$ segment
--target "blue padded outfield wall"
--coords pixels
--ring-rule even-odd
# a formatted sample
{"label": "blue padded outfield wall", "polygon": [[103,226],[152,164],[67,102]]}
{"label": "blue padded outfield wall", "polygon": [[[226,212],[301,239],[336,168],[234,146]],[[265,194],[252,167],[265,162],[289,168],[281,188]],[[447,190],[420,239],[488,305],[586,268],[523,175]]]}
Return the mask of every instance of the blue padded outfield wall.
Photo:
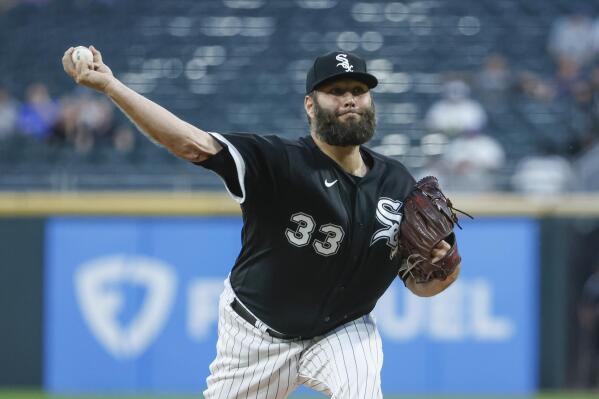
{"label": "blue padded outfield wall", "polygon": [[[223,281],[235,259],[240,245],[241,218],[235,217],[158,218],[95,218],[62,217],[49,219],[46,232],[45,325],[45,388],[52,393],[121,393],[132,392],[155,393],[197,393],[204,389],[208,368],[215,354],[217,302]],[[498,393],[527,394],[537,390],[538,262],[539,229],[536,221],[524,218],[481,218],[474,221],[464,221],[464,230],[458,232],[463,260],[461,278],[445,292],[433,298],[418,298],[408,292],[399,279],[380,301],[375,311],[384,347],[383,388],[384,393]]]}

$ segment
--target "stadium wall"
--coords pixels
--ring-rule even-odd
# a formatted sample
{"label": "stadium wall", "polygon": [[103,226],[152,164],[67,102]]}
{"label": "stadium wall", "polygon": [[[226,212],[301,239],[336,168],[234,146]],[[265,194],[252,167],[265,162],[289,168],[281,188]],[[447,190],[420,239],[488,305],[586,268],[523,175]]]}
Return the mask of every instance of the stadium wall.
{"label": "stadium wall", "polygon": [[[239,208],[223,194],[114,193],[49,194],[45,193],[2,193],[0,197],[0,248],[4,256],[1,284],[0,319],[5,327],[0,330],[0,353],[0,385],[43,385],[51,392],[126,392],[197,391],[203,382],[200,376],[207,368],[214,344],[208,337],[215,331],[202,330],[202,320],[190,321],[185,309],[191,295],[213,294],[234,259],[239,241]],[[591,234],[599,223],[599,199],[589,196],[547,199],[534,199],[508,195],[488,195],[480,197],[452,196],[457,206],[473,213],[478,219],[466,223],[463,238],[465,259],[474,260],[465,269],[460,294],[481,290],[482,275],[498,293],[490,311],[505,334],[506,320],[513,316],[517,327],[526,329],[524,335],[504,346],[482,345],[473,330],[459,343],[440,342],[433,328],[412,337],[401,337],[401,331],[408,325],[405,310],[409,302],[395,290],[381,304],[388,317],[379,318],[383,335],[387,334],[385,380],[389,380],[414,359],[423,359],[418,368],[438,367],[442,376],[438,381],[412,381],[413,386],[390,384],[387,391],[454,393],[464,392],[460,377],[471,381],[473,371],[464,367],[478,363],[477,353],[483,353],[496,362],[488,368],[496,377],[508,366],[520,376],[509,385],[504,381],[485,380],[485,375],[479,376],[480,385],[468,385],[472,392],[524,393],[539,389],[566,388],[573,378],[570,372],[574,365],[575,306],[582,278],[591,266],[594,248]],[[75,377],[81,355],[96,366],[102,358],[107,362],[104,370],[115,370],[115,364],[110,363],[110,346],[93,335],[76,304],[77,299],[73,289],[77,266],[111,253],[145,256],[151,253],[146,240],[148,231],[171,238],[168,251],[177,252],[176,271],[178,280],[196,282],[185,287],[174,303],[179,310],[173,314],[182,324],[158,340],[150,352],[132,362],[122,361],[126,348],[113,345],[112,356],[123,379],[117,380],[109,373],[96,373],[91,381]],[[226,259],[215,257],[210,267],[199,265],[182,266],[193,254],[186,256],[179,251],[180,243],[196,240],[198,231],[213,243],[215,231],[225,234],[216,241],[229,242],[223,252]],[[160,376],[160,371],[148,365],[164,362],[164,352],[196,353],[190,361],[189,381],[169,375]],[[454,376],[444,365],[457,357],[463,358]],[[128,290],[127,298],[140,302],[139,294]],[[469,299],[475,302],[485,300],[484,288],[480,297]],[[193,340],[204,333],[205,341]],[[185,347],[172,346],[183,341]],[[454,303],[455,297],[443,300]],[[411,303],[414,308],[426,305]],[[509,313],[518,308],[523,312]],[[185,329],[187,337],[180,335]]]}
{"label": "stadium wall", "polygon": [[0,219],[0,376],[0,386],[39,386],[42,381],[42,358],[43,318],[42,307],[43,285],[43,261],[44,257],[43,242],[44,220],[39,217],[8,217]]}

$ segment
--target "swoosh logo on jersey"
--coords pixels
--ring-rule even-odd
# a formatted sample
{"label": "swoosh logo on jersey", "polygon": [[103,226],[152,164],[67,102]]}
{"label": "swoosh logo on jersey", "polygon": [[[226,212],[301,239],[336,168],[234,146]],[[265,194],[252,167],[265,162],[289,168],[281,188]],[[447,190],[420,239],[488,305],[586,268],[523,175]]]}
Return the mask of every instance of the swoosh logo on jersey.
{"label": "swoosh logo on jersey", "polygon": [[331,182],[327,181],[329,180],[327,179],[326,178],[324,182],[326,187],[329,188],[336,184],[338,180],[335,180]]}

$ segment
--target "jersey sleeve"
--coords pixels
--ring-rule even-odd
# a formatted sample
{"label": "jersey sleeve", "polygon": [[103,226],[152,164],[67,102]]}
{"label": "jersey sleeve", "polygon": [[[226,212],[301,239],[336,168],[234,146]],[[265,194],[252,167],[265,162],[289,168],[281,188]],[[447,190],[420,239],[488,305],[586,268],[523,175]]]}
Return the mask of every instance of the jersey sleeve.
{"label": "jersey sleeve", "polygon": [[267,195],[274,188],[277,176],[286,170],[286,159],[284,145],[280,139],[275,136],[261,136],[253,134],[224,134],[209,132],[224,148],[216,154],[203,161],[195,164],[216,172],[223,181],[227,190],[233,199],[240,204],[244,203],[249,196],[255,196],[259,194]]}

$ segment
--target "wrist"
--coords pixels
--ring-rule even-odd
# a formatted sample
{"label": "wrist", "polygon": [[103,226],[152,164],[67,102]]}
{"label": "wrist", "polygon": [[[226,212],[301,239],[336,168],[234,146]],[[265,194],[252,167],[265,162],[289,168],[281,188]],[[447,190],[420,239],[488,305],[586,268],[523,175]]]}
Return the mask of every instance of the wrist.
{"label": "wrist", "polygon": [[108,81],[105,85],[102,90],[102,93],[106,95],[111,98],[113,98],[118,85],[120,82],[113,76],[111,76]]}

